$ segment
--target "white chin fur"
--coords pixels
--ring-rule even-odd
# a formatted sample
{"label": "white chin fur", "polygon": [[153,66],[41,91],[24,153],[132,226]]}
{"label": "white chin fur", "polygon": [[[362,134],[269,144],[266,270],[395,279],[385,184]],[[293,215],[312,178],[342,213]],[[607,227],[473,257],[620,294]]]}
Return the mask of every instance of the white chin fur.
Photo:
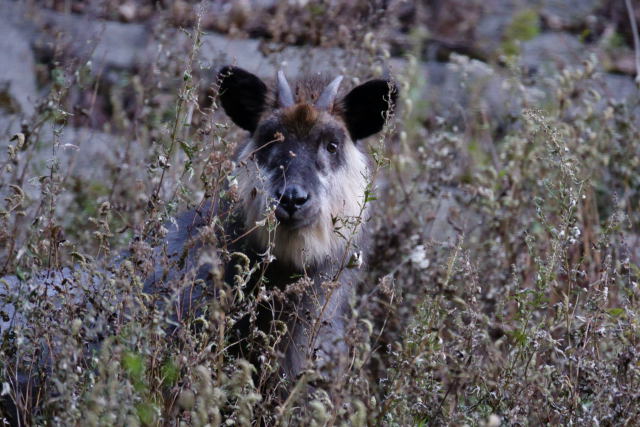
{"label": "white chin fur", "polygon": [[[327,176],[320,178],[326,203],[322,204],[318,219],[312,225],[293,230],[279,225],[270,233],[267,225],[261,225],[252,233],[256,242],[262,250],[266,250],[272,242],[272,254],[280,261],[302,270],[327,261],[336,262],[342,261],[348,240],[357,245],[358,236],[361,226],[354,228],[352,219],[362,214],[362,220],[366,218],[366,213],[362,208],[369,174],[366,156],[355,147],[353,143],[347,141],[345,145],[346,162],[343,167]],[[249,230],[265,219],[269,191],[268,187],[270,180],[269,171],[262,168],[248,155],[254,150],[254,145],[251,141],[242,150],[239,157],[239,165],[236,170],[238,190],[245,216],[245,228]],[[342,218],[336,223],[342,225],[339,233],[335,232],[332,218]]]}

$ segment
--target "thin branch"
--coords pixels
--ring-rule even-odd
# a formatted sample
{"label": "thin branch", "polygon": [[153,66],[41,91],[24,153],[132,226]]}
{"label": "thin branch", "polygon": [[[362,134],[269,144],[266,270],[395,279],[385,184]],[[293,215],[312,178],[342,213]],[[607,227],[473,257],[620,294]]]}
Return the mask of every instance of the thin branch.
{"label": "thin branch", "polygon": [[625,0],[626,7],[629,15],[630,23],[632,31],[634,43],[635,56],[636,74],[636,83],[640,85],[640,37],[636,20],[634,11],[630,0]]}

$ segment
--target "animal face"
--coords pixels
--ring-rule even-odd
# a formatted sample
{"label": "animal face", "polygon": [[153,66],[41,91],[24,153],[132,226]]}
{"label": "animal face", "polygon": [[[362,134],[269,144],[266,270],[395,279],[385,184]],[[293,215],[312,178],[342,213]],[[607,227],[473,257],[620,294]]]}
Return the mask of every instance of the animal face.
{"label": "animal face", "polygon": [[265,227],[259,227],[254,234],[259,246],[265,247],[273,243],[275,257],[300,269],[325,261],[329,257],[338,257],[346,242],[358,232],[357,227],[342,226],[340,234],[335,232],[336,223],[348,224],[351,219],[364,214],[364,198],[369,176],[368,156],[357,145],[357,140],[379,131],[395,100],[396,88],[385,80],[375,80],[357,87],[343,98],[336,98],[341,76],[329,83],[318,78],[299,81],[293,92],[283,74],[279,73],[275,90],[271,91],[259,78],[237,67],[225,67],[220,73],[220,97],[223,108],[234,122],[251,133],[251,137],[242,148],[238,157],[239,166],[236,174],[247,230],[256,226],[272,208],[279,225],[274,235]]}

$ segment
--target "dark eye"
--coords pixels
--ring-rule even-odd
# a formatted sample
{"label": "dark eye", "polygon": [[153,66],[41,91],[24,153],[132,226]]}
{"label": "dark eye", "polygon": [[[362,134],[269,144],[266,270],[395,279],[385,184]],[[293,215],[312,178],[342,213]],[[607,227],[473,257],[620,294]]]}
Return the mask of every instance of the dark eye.
{"label": "dark eye", "polygon": [[327,145],[327,151],[332,154],[336,153],[338,149],[338,144],[334,142],[329,142]]}

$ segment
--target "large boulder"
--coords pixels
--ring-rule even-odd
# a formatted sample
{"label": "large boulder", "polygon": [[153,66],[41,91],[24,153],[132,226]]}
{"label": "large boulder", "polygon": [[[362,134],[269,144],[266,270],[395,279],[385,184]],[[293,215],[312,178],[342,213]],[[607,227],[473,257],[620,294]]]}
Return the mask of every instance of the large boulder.
{"label": "large boulder", "polygon": [[21,25],[19,15],[16,10],[12,10],[12,5],[3,1],[0,5],[0,51],[2,55],[0,70],[0,116],[10,114],[26,116],[31,116],[35,110],[35,102],[37,98],[37,93],[34,56],[29,43],[30,38],[27,33],[31,28],[27,25]]}

